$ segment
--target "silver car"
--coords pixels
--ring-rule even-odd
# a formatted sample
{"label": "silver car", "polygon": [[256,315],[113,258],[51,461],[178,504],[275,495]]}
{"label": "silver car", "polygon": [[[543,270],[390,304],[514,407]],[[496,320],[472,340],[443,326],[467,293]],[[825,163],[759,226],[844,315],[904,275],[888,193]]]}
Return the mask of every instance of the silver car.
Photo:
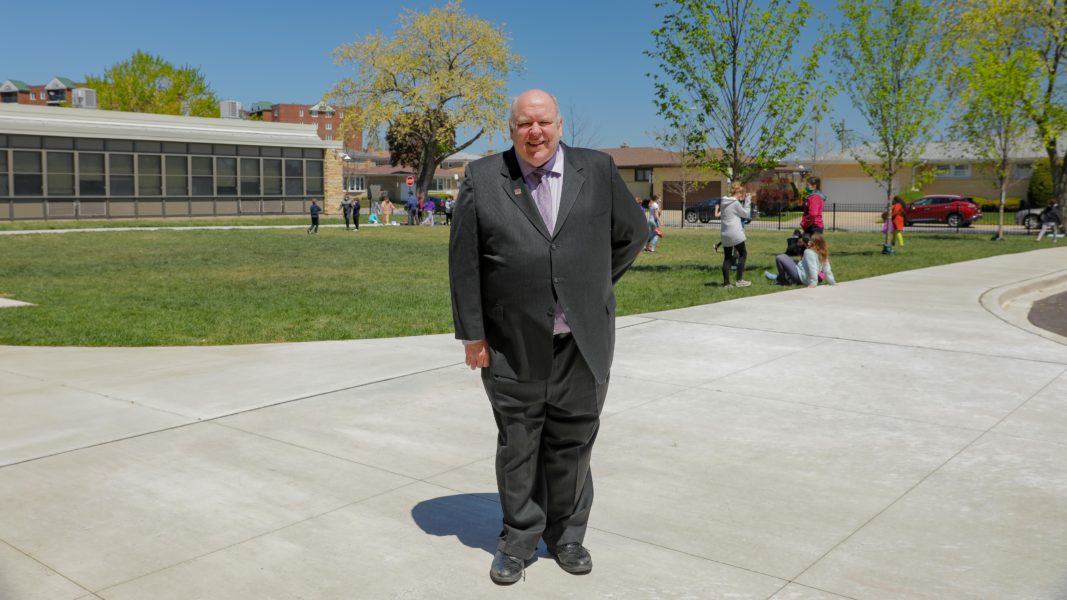
{"label": "silver car", "polygon": [[1040,219],[1040,215],[1044,208],[1031,208],[1029,209],[1021,209],[1015,213],[1015,224],[1024,226],[1028,229],[1040,229],[1041,225]]}

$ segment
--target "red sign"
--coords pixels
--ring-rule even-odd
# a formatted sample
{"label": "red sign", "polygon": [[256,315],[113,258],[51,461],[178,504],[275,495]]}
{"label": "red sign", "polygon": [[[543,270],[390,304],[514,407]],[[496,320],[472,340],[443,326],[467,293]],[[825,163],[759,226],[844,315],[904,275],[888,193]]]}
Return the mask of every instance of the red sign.
{"label": "red sign", "polygon": [[406,179],[406,185],[410,186],[414,185],[414,177],[412,176],[407,176]]}

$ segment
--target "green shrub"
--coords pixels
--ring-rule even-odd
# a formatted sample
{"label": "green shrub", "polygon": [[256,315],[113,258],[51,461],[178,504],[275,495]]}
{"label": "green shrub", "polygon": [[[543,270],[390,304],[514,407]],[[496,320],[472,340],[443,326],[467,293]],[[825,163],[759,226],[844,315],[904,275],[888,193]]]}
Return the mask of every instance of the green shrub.
{"label": "green shrub", "polygon": [[1052,182],[1050,169],[1048,159],[1042,159],[1035,163],[1027,191],[1028,207],[1045,207],[1053,200]]}
{"label": "green shrub", "polygon": [[[999,211],[999,197],[990,198],[974,197],[972,199],[984,212],[995,211]],[[1022,199],[1017,197],[1005,197],[1005,211],[1018,211],[1021,207],[1022,203]]]}

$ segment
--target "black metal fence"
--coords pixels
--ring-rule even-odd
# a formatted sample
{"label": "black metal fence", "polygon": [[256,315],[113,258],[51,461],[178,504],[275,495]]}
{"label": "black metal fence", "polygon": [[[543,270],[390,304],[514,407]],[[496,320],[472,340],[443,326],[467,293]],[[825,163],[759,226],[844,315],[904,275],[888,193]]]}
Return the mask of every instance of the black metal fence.
{"label": "black metal fence", "polygon": [[[882,220],[884,207],[871,205],[828,203],[824,209],[824,230],[838,232],[882,232],[885,224]],[[980,218],[973,222],[962,222],[954,226],[944,222],[914,223],[906,227],[906,233],[996,233],[998,213],[994,211],[983,212]],[[690,209],[680,210],[664,210],[662,221],[665,226],[687,228],[720,228],[720,222],[709,214]],[[788,231],[800,228],[801,211],[788,211],[779,214],[769,215],[758,215],[745,227],[749,229],[781,230]],[[1037,211],[1004,212],[1004,234],[1023,234],[1036,233],[1040,226],[1035,218]]]}

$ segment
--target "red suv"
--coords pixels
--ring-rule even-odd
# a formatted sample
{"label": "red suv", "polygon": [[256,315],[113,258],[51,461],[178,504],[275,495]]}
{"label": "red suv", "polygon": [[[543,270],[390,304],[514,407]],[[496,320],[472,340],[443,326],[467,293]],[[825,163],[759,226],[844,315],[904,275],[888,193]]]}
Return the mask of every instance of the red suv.
{"label": "red suv", "polygon": [[954,195],[932,195],[923,197],[913,202],[905,204],[905,224],[932,222],[944,223],[952,227],[967,227],[981,217],[981,211],[977,204],[973,202],[971,198]]}

